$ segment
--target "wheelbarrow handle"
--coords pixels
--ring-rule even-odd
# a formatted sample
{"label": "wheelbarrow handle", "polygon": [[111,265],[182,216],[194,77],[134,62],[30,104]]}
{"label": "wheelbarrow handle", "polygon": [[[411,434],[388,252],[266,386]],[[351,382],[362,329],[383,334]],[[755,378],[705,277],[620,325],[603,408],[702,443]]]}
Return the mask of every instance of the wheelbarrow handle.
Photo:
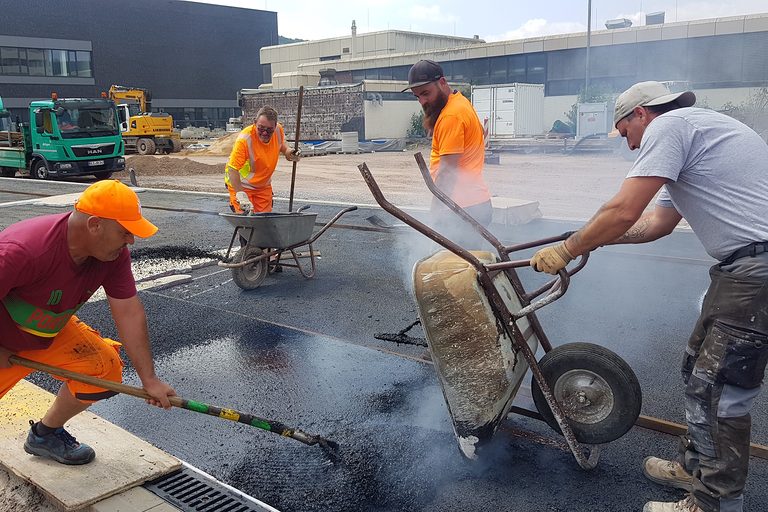
{"label": "wheelbarrow handle", "polygon": [[[309,445],[320,444],[332,447],[337,443],[289,427],[279,422],[258,417],[227,408],[221,408],[193,400],[189,400],[176,396],[169,396],[168,398],[172,406],[229,420],[250,425],[257,428],[278,434],[284,437],[289,437]],[[45,372],[55,376],[73,380],[119,393],[149,400],[155,400],[144,389],[83,374],[35,361],[15,355],[11,355],[8,360],[15,365]]]}
{"label": "wheelbarrow handle", "polygon": [[515,320],[526,316],[562,297],[567,290],[570,282],[570,275],[565,269],[561,269],[558,273],[558,279],[548,284],[549,293],[543,297],[531,303],[517,312],[513,314]]}

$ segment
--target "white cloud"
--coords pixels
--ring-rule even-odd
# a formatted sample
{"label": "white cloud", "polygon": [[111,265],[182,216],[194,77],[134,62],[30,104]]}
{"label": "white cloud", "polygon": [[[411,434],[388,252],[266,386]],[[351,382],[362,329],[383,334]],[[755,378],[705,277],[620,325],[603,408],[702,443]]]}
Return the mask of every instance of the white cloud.
{"label": "white cloud", "polygon": [[454,22],[458,20],[457,16],[447,13],[443,13],[439,5],[414,5],[409,8],[409,16],[412,20],[436,23]]}
{"label": "white cloud", "polygon": [[558,34],[581,32],[587,31],[584,24],[573,22],[550,22],[545,19],[539,18],[527,20],[521,27],[504,33],[499,35],[490,35],[483,38],[487,41],[493,41],[514,40]]}

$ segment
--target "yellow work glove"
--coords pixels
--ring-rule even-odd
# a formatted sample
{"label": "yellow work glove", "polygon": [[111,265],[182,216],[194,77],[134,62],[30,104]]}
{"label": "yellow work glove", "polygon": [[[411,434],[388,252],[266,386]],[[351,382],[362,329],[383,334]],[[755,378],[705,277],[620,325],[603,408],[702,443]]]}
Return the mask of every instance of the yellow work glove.
{"label": "yellow work glove", "polygon": [[250,201],[246,192],[244,191],[237,191],[235,197],[237,202],[242,210],[247,212],[252,209],[252,205]]}
{"label": "yellow work glove", "polygon": [[569,262],[573,260],[574,258],[567,249],[564,241],[556,245],[546,247],[536,252],[530,261],[530,265],[537,271],[541,272],[545,272],[549,274],[557,274],[559,270],[565,268]]}

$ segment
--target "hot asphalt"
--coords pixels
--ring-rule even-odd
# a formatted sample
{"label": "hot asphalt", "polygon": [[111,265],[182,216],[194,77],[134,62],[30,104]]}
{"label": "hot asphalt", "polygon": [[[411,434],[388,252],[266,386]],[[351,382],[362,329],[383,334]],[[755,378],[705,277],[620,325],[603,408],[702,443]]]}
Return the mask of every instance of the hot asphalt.
{"label": "hot asphalt", "polygon": [[[339,460],[330,459],[322,450],[254,428],[187,411],[153,409],[135,398],[119,396],[93,406],[92,411],[176,456],[283,511],[453,511],[476,510],[543,511],[603,511],[640,510],[647,499],[677,499],[682,493],[663,489],[644,480],[639,466],[646,455],[673,456],[677,449],[675,437],[638,428],[602,448],[601,462],[594,471],[580,471],[570,453],[540,442],[500,432],[480,462],[464,461],[457,449],[443,398],[431,364],[419,360],[425,349],[376,340],[374,333],[399,331],[417,318],[408,280],[411,265],[430,245],[414,251],[420,237],[408,231],[378,232],[331,228],[314,245],[322,254],[315,279],[305,280],[293,269],[270,275],[259,289],[245,293],[233,284],[230,271],[211,265],[193,270],[191,281],[169,288],[139,292],[148,314],[157,370],[183,397],[256,414],[339,442]],[[614,350],[634,368],[643,389],[643,413],[680,423],[684,421],[679,363],[708,281],[709,258],[691,232],[677,232],[663,240],[641,246],[607,247],[594,252],[584,270],[572,278],[567,294],[538,314],[553,345],[574,341],[596,342]],[[227,210],[223,196],[147,191],[140,193],[145,215],[161,228],[158,236],[137,242],[135,248],[189,247],[206,251],[227,247],[233,230],[221,217],[207,213]],[[552,236],[580,226],[570,222],[538,220],[519,227],[491,226],[504,241],[519,242]],[[768,463],[752,457],[744,510],[761,510],[768,499]],[[82,319],[109,336],[116,336],[105,300],[86,304],[79,313]],[[29,203],[2,207],[1,228],[23,218],[66,210]],[[0,182],[0,203],[28,199],[29,181],[17,179]],[[763,395],[753,414],[753,442],[768,444],[767,404]],[[557,435],[539,421],[511,415],[506,425],[556,439]],[[340,224],[370,227],[365,218],[373,214],[392,220],[376,208],[362,208],[341,218]],[[50,195],[80,191],[82,186],[35,182],[34,193]],[[311,205],[320,222],[329,220],[343,205]],[[544,279],[525,268],[519,271],[527,290],[538,286]],[[140,384],[129,364],[124,375],[127,384]],[[51,380],[33,376],[34,380],[50,388]],[[286,205],[278,202],[275,211],[285,211]]]}

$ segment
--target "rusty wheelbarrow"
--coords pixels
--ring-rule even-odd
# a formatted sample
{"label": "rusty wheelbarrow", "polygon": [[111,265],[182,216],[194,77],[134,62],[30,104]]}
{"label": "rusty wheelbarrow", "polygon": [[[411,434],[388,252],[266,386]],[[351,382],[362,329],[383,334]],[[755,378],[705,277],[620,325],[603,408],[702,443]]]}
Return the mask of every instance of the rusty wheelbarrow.
{"label": "rusty wheelbarrow", "polygon": [[[332,219],[313,234],[317,213],[302,213],[310,206],[306,205],[295,211],[284,213],[273,212],[265,213],[219,213],[235,228],[224,261],[218,263],[219,266],[232,269],[233,279],[236,285],[245,290],[252,290],[258,288],[274,266],[296,268],[307,279],[314,277],[316,269],[316,254],[312,244],[344,214],[356,210],[355,206],[345,208],[338,212]],[[299,261],[300,254],[295,250],[304,246],[308,247],[309,269],[305,268]],[[246,243],[232,256],[233,247],[238,237]],[[286,252],[290,253],[293,263],[282,262],[281,258]]]}
{"label": "rusty wheelbarrow", "polygon": [[[586,265],[588,254],[581,257],[572,269],[561,271],[557,277],[532,292],[526,292],[515,268],[529,268],[530,260],[511,260],[511,253],[549,244],[565,239],[571,233],[507,247],[435,186],[421,154],[417,152],[416,159],[425,182],[432,193],[457,216],[456,222],[464,222],[495,248],[495,252],[468,250],[388,202],[365,163],[358,167],[377,202],[384,210],[446,249],[417,262],[413,269],[414,293],[427,342],[462,454],[469,458],[477,457],[510,411],[514,398],[529,368],[532,372],[532,393],[537,410],[551,427],[562,434],[580,467],[590,470],[597,465],[600,445],[621,437],[632,427],[641,411],[641,390],[634,372],[621,357],[602,346],[589,343],[569,343],[553,348],[534,312],[562,297],[568,288],[571,277]],[[545,354],[539,361],[535,356],[540,345]]]}

